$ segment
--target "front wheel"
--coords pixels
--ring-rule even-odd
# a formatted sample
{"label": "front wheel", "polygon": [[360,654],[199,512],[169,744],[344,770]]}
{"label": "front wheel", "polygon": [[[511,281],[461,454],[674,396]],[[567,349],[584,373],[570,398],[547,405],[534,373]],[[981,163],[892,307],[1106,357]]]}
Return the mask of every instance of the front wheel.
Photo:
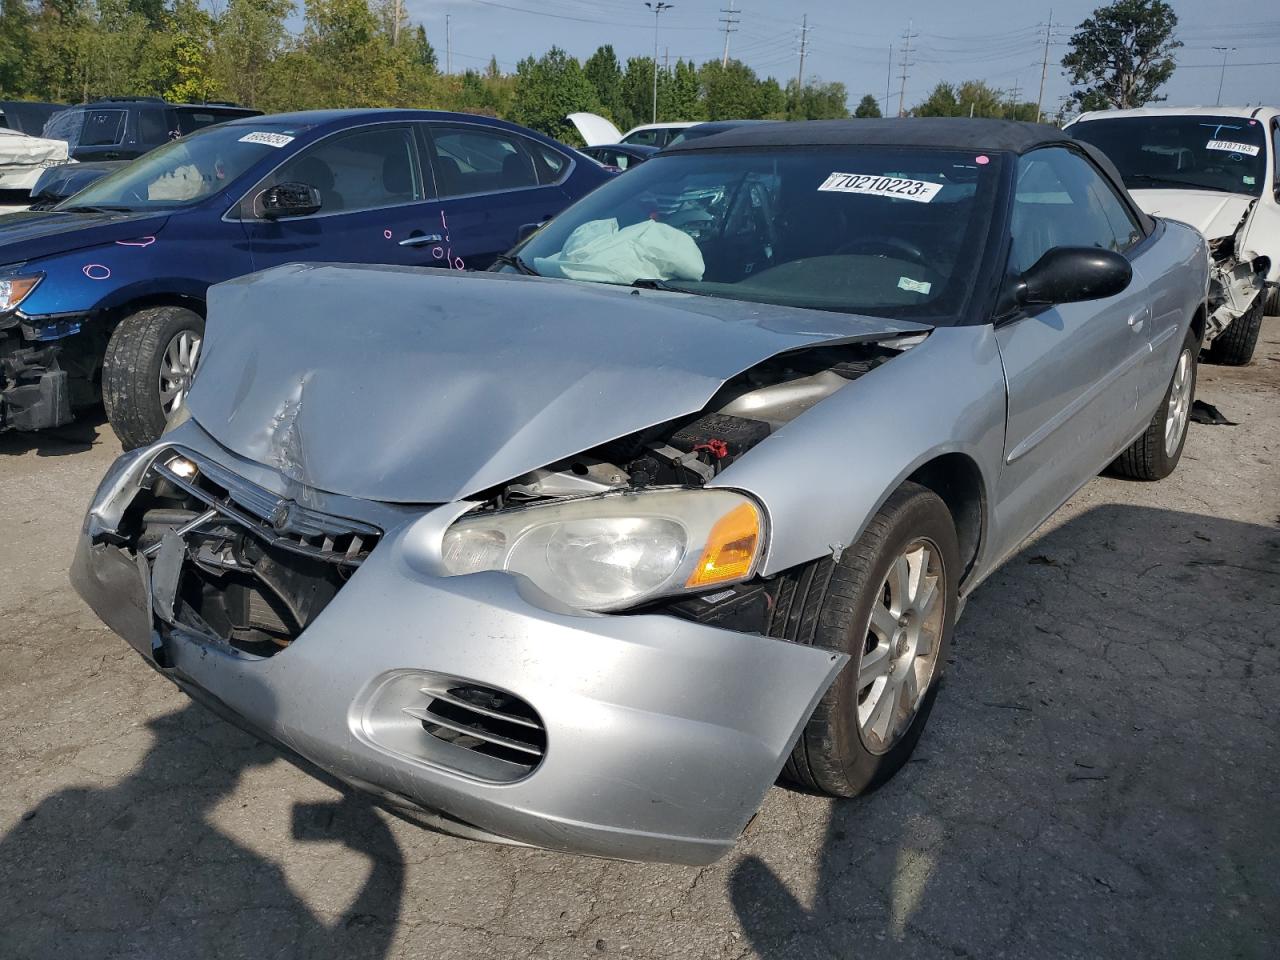
{"label": "front wheel", "polygon": [[1248,364],[1252,358],[1261,329],[1267,296],[1265,289],[1258,294],[1245,312],[1234,320],[1210,343],[1206,352],[1206,359],[1213,364],[1240,366]]}
{"label": "front wheel", "polygon": [[1185,443],[1190,412],[1194,401],[1197,372],[1196,357],[1201,347],[1195,333],[1189,330],[1184,339],[1166,394],[1144,433],[1120,454],[1111,466],[1111,472],[1125,478],[1141,480],[1160,480],[1172,474],[1180,459]]}
{"label": "front wheel", "polygon": [[204,319],[192,310],[175,306],[159,306],[140,310],[124,318],[112,333],[104,358],[102,382],[104,404],[108,418],[124,449],[132,449],[154,441],[162,433],[169,415],[184,401],[198,362],[204,334]]}
{"label": "front wheel", "polygon": [[776,613],[788,627],[778,635],[849,654],[850,661],[820,701],[785,766],[783,776],[807,788],[842,797],[856,796],[888,779],[906,762],[922,733],[936,696],[955,619],[960,561],[956,533],[949,509],[932,491],[908,481],[888,498],[857,542],[841,554],[839,561],[817,560],[789,576]]}

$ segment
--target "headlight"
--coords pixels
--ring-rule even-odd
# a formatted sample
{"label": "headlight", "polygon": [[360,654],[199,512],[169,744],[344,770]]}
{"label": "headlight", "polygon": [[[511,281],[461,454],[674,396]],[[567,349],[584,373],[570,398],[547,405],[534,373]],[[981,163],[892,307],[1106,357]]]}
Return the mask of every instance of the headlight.
{"label": "headlight", "polygon": [[42,274],[0,279],[0,313],[5,313],[16,309],[21,303],[36,287],[43,278]]}
{"label": "headlight", "polygon": [[657,490],[640,493],[606,495],[464,517],[452,525],[443,538],[443,563],[450,576],[493,570],[524,574],[544,591],[572,607],[595,610],[620,609],[658,596],[706,590],[719,585],[742,581],[753,575],[765,541],[761,509],[748,497],[728,490],[698,490]]}

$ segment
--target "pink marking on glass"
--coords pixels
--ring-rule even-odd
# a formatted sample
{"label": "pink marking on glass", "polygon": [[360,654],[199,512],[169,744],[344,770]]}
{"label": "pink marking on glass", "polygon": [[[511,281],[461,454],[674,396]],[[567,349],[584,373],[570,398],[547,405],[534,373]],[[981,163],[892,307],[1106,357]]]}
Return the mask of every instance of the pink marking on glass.
{"label": "pink marking on glass", "polygon": [[989,157],[985,155],[980,155],[975,158],[975,162],[979,165],[987,165],[990,161]]}

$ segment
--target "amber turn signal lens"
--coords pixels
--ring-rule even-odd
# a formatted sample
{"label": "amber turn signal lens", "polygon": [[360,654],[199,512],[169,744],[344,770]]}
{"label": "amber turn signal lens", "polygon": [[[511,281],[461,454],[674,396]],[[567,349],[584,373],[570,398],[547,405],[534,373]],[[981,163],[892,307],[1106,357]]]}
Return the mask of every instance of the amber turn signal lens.
{"label": "amber turn signal lens", "polygon": [[752,504],[742,503],[715,522],[697,566],[686,583],[687,588],[698,588],[744,578],[751,572],[760,542],[760,517],[758,509]]}

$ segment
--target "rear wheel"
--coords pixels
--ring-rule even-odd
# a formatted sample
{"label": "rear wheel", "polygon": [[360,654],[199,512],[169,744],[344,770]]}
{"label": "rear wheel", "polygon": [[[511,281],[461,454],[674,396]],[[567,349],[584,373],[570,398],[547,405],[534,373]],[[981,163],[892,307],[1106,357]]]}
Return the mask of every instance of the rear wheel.
{"label": "rear wheel", "polygon": [[1238,366],[1247,364],[1252,358],[1261,328],[1267,294],[1264,290],[1256,296],[1248,309],[1240,316],[1232,321],[1222,333],[1210,343],[1205,355],[1208,361],[1217,364]]}
{"label": "rear wheel", "polygon": [[789,577],[777,610],[786,627],[773,633],[848,654],[850,661],[818,704],[782,773],[797,784],[837,796],[852,797],[885,781],[907,761],[923,730],[935,700],[955,619],[959,564],[957,539],[950,511],[932,491],[908,482],[891,495],[857,543],[842,553],[839,561],[817,560]]}
{"label": "rear wheel", "polygon": [[104,405],[111,425],[126,450],[150,443],[160,436],[170,413],[184,401],[198,363],[204,334],[204,319],[192,310],[175,306],[162,306],[143,309],[126,317],[115,329],[108,344],[103,365],[102,381]]}
{"label": "rear wheel", "polygon": [[1125,478],[1143,480],[1160,480],[1171,474],[1179,462],[1185,443],[1190,412],[1194,401],[1197,370],[1196,357],[1199,351],[1199,342],[1193,330],[1187,332],[1164,398],[1144,433],[1127,448],[1111,465],[1111,472]]}

